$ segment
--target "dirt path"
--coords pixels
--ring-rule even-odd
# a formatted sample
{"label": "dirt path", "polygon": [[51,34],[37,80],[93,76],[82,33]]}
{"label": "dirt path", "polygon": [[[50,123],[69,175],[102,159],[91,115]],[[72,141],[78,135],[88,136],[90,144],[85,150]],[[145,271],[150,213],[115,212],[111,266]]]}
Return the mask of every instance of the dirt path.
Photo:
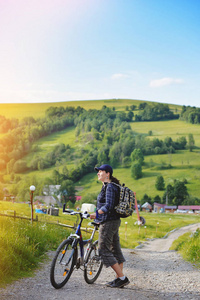
{"label": "dirt path", "polygon": [[[5,289],[0,289],[0,299],[3,300],[58,300],[62,299],[83,300],[89,299],[100,300],[144,300],[148,299],[155,300],[164,300],[175,299],[177,300],[186,299],[200,300],[200,271],[194,267],[189,263],[183,261],[181,257],[174,251],[169,251],[172,242],[185,232],[190,231],[194,232],[200,226],[200,222],[199,224],[190,225],[173,232],[166,238],[147,241],[144,245],[133,250],[124,248],[123,252],[127,260],[124,266],[125,273],[129,278],[131,282],[128,286],[122,289],[113,289],[105,286],[105,283],[115,278],[112,270],[103,268],[102,272],[95,284],[89,285],[84,281],[83,274],[81,270],[74,271],[68,283],[61,290],[56,290],[50,285],[49,277],[50,261],[41,265],[41,269],[36,271],[35,277],[22,279],[10,285]],[[49,254],[50,259],[54,256],[54,251]]]}

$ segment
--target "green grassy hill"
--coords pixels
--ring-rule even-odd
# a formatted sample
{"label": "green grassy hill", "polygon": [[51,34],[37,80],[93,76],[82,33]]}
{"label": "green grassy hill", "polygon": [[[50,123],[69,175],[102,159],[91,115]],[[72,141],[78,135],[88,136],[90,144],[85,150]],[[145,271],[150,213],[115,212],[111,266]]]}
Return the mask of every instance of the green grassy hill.
{"label": "green grassy hill", "polygon": [[[180,120],[172,120],[168,121],[146,122],[132,122],[131,127],[134,132],[142,134],[146,136],[150,139],[157,138],[163,140],[167,137],[171,137],[174,140],[182,136],[188,137],[188,134],[193,134],[195,142],[195,148],[193,152],[186,150],[177,151],[173,154],[153,155],[145,156],[143,171],[143,177],[135,181],[131,176],[130,168],[123,168],[119,166],[114,170],[114,174],[117,178],[135,191],[139,200],[146,193],[149,197],[162,196],[164,191],[157,191],[155,187],[156,179],[158,175],[163,175],[166,185],[172,183],[176,179],[181,180],[186,179],[188,182],[187,186],[189,194],[193,196],[199,197],[200,191],[200,187],[199,183],[200,177],[200,126],[189,124]],[[135,105],[146,101],[132,100],[116,100],[83,101],[32,104],[0,104],[0,108],[1,114],[8,118],[14,117],[21,119],[27,116],[32,116],[35,118],[44,117],[46,109],[52,106],[80,106],[86,109],[101,109],[103,105],[110,107],[114,107],[118,110],[125,110],[126,106]],[[69,144],[72,150],[82,149],[86,147],[92,150],[98,143],[93,144],[76,137],[74,126],[69,128],[52,134],[38,140],[33,144],[39,148],[37,152],[31,152],[24,158],[28,165],[33,158],[37,156],[43,157],[57,145],[61,143]],[[83,196],[99,190],[101,185],[97,181],[96,173],[94,172],[83,177],[76,185],[85,188],[78,194]],[[54,169],[60,170],[64,164],[38,171],[32,171],[25,174],[18,174],[23,178],[34,175],[39,179],[51,176]],[[79,159],[69,159],[66,163],[67,169],[72,169],[76,167]],[[181,106],[173,105],[168,106],[176,113],[181,112]],[[163,169],[162,167],[171,164],[172,169]],[[9,176],[5,174],[5,179],[9,182]],[[152,131],[152,136],[148,136],[149,131]]]}
{"label": "green grassy hill", "polygon": [[[57,107],[61,106],[66,107],[71,106],[76,107],[80,106],[86,109],[86,110],[91,109],[101,109],[104,104],[108,107],[112,107],[115,106],[119,110],[124,110],[126,106],[134,105],[138,105],[143,102],[151,103],[153,102],[147,101],[136,100],[126,99],[111,99],[109,100],[97,100],[75,101],[60,102],[38,103],[16,103],[0,104],[0,114],[8,118],[15,118],[22,119],[25,117],[32,116],[36,118],[44,117],[46,110],[50,107]],[[169,104],[169,107],[174,110],[180,111],[181,107],[182,106]]]}

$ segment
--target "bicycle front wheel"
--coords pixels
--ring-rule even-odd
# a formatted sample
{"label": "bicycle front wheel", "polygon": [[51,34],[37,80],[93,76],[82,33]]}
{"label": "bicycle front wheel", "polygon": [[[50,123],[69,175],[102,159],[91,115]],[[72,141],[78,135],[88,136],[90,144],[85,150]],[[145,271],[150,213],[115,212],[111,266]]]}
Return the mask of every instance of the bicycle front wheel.
{"label": "bicycle front wheel", "polygon": [[64,241],[63,241],[57,249],[56,252],[54,259],[52,261],[50,271],[50,280],[53,287],[57,289],[62,288],[67,282],[72,274],[73,268],[76,262],[76,257],[77,253],[75,249],[72,246],[73,239],[68,239]]}
{"label": "bicycle front wheel", "polygon": [[100,256],[98,255],[98,251],[95,245],[90,250],[88,256],[85,266],[84,273],[84,277],[85,281],[89,284],[91,284],[95,282],[99,276],[103,266],[103,262],[101,260]]}

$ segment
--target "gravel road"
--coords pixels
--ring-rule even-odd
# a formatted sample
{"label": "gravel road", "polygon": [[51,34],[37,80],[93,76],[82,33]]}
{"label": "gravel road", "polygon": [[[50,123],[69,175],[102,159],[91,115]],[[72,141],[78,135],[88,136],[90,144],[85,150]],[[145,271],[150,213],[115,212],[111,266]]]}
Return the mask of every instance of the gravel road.
{"label": "gravel road", "polygon": [[167,300],[172,299],[179,300],[183,299],[187,300],[191,299],[196,300],[200,300],[200,271],[191,264],[186,262],[174,251],[169,251],[172,242],[187,231],[195,232],[197,228],[200,228],[200,223],[184,227],[171,233],[167,238],[151,240],[138,247],[133,250],[129,249],[122,249],[127,260],[124,266],[124,272],[130,280],[130,284],[122,289],[114,289],[105,286],[105,283],[115,278],[111,268],[104,268],[96,282],[89,286],[84,280],[83,273],[80,269],[73,272],[71,277],[67,284],[62,289],[57,290],[52,287],[49,280],[50,261],[54,255],[54,251],[49,253],[49,260],[41,265],[40,269],[35,272],[35,276],[31,278],[24,278],[8,286],[4,289],[0,289],[0,299],[3,300],[58,300],[62,299],[81,300],[91,299],[98,300],[137,300],[144,300],[148,299],[157,300]]}

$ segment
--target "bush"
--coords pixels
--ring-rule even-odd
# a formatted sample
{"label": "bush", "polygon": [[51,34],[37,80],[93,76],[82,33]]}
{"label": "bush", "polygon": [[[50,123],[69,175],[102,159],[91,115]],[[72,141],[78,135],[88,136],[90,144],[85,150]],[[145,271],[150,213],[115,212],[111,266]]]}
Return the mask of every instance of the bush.
{"label": "bush", "polygon": [[13,167],[14,174],[15,173],[22,173],[26,171],[27,171],[28,167],[27,166],[26,161],[22,160],[17,160],[19,161],[16,161]]}

